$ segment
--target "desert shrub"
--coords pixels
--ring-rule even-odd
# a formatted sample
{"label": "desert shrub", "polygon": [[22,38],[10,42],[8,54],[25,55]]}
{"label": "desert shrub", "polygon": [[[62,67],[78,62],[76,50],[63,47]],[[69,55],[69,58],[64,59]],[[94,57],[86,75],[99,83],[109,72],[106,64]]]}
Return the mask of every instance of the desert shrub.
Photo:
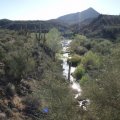
{"label": "desert shrub", "polygon": [[77,47],[81,46],[85,45],[84,44],[87,40],[86,36],[80,35],[77,34],[74,38],[75,39],[71,42],[70,46],[71,50],[72,51],[74,52],[75,51]]}
{"label": "desert shrub", "polygon": [[60,38],[61,38],[60,33],[56,28],[51,29],[49,32],[48,31],[46,43],[49,48],[55,53],[56,53],[61,49]]}
{"label": "desert shrub", "polygon": [[6,76],[10,77],[11,78],[14,80],[14,79],[18,79],[18,82],[23,76],[27,76],[28,73],[34,70],[35,64],[35,60],[33,56],[32,55],[33,47],[34,45],[33,40],[24,36],[19,36],[19,35],[17,36],[16,34],[17,37],[15,41],[10,43],[6,43],[5,46],[8,50],[8,51],[5,55],[4,60],[5,64],[5,68]]}
{"label": "desert shrub", "polygon": [[119,93],[120,89],[120,73],[119,75],[120,67],[120,48],[119,50],[120,45],[114,45],[117,46],[113,48],[112,52],[113,53],[108,56],[106,58],[105,56],[103,68],[102,67],[101,72],[96,73],[96,77],[91,80],[89,80],[88,84],[85,85],[85,87],[83,87],[84,94],[83,96],[90,99],[91,103],[89,107],[89,110],[92,111],[88,114],[90,114],[96,119],[103,120],[101,119],[110,120],[118,120],[120,117],[120,103],[119,105],[120,97]]}
{"label": "desert shrub", "polygon": [[87,49],[90,50],[92,47],[91,40],[89,39],[87,40],[86,40],[83,46]]}
{"label": "desert shrub", "polygon": [[40,104],[40,99],[36,98],[38,97],[32,96],[28,96],[23,102],[25,105],[25,109],[24,110],[27,115],[31,115],[36,116],[38,117],[39,115],[41,103]]}
{"label": "desert shrub", "polygon": [[92,47],[92,49],[91,50],[95,52],[97,52],[103,55],[110,54],[112,45],[112,42],[108,41],[110,40],[103,39],[99,39],[97,40],[98,39],[91,41]]}
{"label": "desert shrub", "polygon": [[86,74],[83,76],[82,77],[80,80],[80,85],[84,86],[87,82],[88,81],[90,80],[90,76],[87,74]]}
{"label": "desert shrub", "polygon": [[81,64],[83,64],[83,65],[86,69],[87,70],[96,69],[100,67],[100,58],[97,54],[92,52],[93,51],[91,51],[87,52],[84,56],[84,58],[83,56],[81,60]]}
{"label": "desert shrub", "polygon": [[3,60],[5,56],[5,51],[3,47],[5,45],[1,45],[0,43],[0,60]]}
{"label": "desert shrub", "polygon": [[75,49],[75,53],[81,55],[83,55],[88,51],[85,47],[79,46]]}
{"label": "desert shrub", "polygon": [[87,84],[84,89],[84,93],[88,99],[89,98],[92,101],[89,107],[91,108],[89,108],[92,112],[92,116],[94,116],[98,119],[103,120],[101,119],[110,120],[118,120],[120,117],[120,107],[119,103],[120,97],[119,98],[120,85],[119,78],[120,80],[119,69],[117,68],[115,68],[111,66],[111,68],[108,68],[104,70],[105,72],[99,75],[98,76],[97,78]]}
{"label": "desert shrub", "polygon": [[5,63],[6,63],[5,67],[5,71],[7,76],[10,76],[14,79],[18,79],[18,81],[22,79],[22,77],[26,75],[26,74],[32,70],[33,70],[34,66],[35,66],[35,62],[33,58],[28,58],[28,57],[24,51],[22,52],[21,50],[21,53],[14,52],[10,54],[7,56],[6,57]]}
{"label": "desert shrub", "polygon": [[73,75],[74,75],[74,76],[77,80],[81,79],[84,74],[85,74],[85,70],[84,66],[80,64],[78,67],[77,65],[77,67]]}
{"label": "desert shrub", "polygon": [[82,35],[78,35],[78,34],[75,36],[75,40],[79,41],[80,45],[83,45],[86,39],[87,39],[86,36]]}
{"label": "desert shrub", "polygon": [[12,97],[16,94],[16,90],[14,85],[10,83],[6,86],[6,91],[5,89],[6,94],[8,97]]}
{"label": "desert shrub", "polygon": [[76,54],[74,55],[66,61],[69,63],[71,63],[72,66],[76,66],[80,63],[81,59],[82,58],[78,55]]}

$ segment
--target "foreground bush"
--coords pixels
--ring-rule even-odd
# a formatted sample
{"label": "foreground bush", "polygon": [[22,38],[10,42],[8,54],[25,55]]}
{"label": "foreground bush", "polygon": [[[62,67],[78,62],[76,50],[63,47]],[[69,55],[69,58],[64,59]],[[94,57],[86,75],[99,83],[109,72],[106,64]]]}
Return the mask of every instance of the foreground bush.
{"label": "foreground bush", "polygon": [[100,67],[100,57],[96,54],[91,51],[87,52],[81,60],[81,62],[84,66],[86,69],[87,70],[96,69]]}
{"label": "foreground bush", "polygon": [[108,41],[110,40],[102,39],[103,38],[99,39],[101,38],[93,40],[91,41],[92,49],[91,47],[92,51],[102,54],[103,55],[105,55],[110,54],[112,45],[112,42]]}
{"label": "foreground bush", "polygon": [[80,63],[81,59],[81,57],[80,56],[75,54],[76,55],[74,55],[69,59],[67,61],[68,63],[72,63],[70,64],[75,67]]}
{"label": "foreground bush", "polygon": [[75,53],[80,54],[78,55],[83,55],[88,51],[85,47],[79,46],[75,49]]}
{"label": "foreground bush", "polygon": [[83,65],[79,65],[76,69],[74,73],[74,77],[78,80],[82,78],[82,77],[85,73],[85,69]]}
{"label": "foreground bush", "polygon": [[82,77],[80,80],[80,85],[84,86],[90,79],[90,76],[87,74],[86,74],[83,76]]}
{"label": "foreground bush", "polygon": [[36,96],[36,98],[31,96],[29,97],[28,97],[24,100],[25,108],[24,110],[25,112],[28,116],[31,115],[35,116],[39,116],[39,114],[38,114],[40,110],[40,106],[41,106],[40,101]]}
{"label": "foreground bush", "polygon": [[120,52],[119,45],[116,50],[115,49],[111,56],[110,55],[108,60],[107,56],[104,62],[104,66],[102,70],[101,71],[103,72],[98,72],[96,75],[96,77],[92,79],[89,83],[84,86],[86,87],[83,87],[84,95],[82,95],[87,97],[85,98],[89,98],[91,102],[89,107],[89,111],[91,115],[92,117],[93,115],[94,120],[119,120],[120,118],[120,103],[119,105],[120,97],[120,73],[119,75],[120,69]]}
{"label": "foreground bush", "polygon": [[80,46],[83,46],[84,44],[87,40],[86,36],[80,35],[76,35],[73,41],[71,42],[70,47],[72,52],[75,52],[76,48]]}

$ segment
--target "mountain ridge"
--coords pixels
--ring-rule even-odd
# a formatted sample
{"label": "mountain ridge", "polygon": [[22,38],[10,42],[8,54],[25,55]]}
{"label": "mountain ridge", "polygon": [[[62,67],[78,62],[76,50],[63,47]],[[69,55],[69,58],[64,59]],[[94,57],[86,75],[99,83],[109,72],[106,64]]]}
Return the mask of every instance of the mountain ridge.
{"label": "mountain ridge", "polygon": [[72,13],[65,15],[62,16],[57,18],[56,20],[59,20],[69,25],[71,25],[82,22],[83,21],[86,19],[91,18],[95,18],[99,16],[101,14],[95,10],[94,9],[90,7],[90,8],[87,9],[80,12]]}
{"label": "mountain ridge", "polygon": [[103,15],[101,14],[87,25],[81,26],[83,27],[79,27],[76,25],[75,29],[73,30],[76,34],[77,33],[83,34],[89,37],[99,37],[104,38],[115,39],[119,38],[120,34],[120,16],[118,15]]}

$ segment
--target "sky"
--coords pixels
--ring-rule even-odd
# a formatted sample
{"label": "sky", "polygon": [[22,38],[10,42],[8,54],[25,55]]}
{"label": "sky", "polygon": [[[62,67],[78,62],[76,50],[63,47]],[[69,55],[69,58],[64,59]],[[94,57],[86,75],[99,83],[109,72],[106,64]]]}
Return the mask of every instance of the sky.
{"label": "sky", "polygon": [[82,11],[90,7],[94,8],[97,11],[102,14],[120,15],[120,0],[0,0],[0,19],[4,19],[17,20],[45,20],[54,19],[60,16],[65,15],[71,13],[81,12]]}

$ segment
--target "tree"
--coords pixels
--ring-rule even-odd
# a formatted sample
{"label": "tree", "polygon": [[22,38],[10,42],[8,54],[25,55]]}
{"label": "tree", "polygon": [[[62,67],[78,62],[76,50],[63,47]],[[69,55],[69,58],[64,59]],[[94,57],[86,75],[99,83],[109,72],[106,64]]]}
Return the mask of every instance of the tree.
{"label": "tree", "polygon": [[55,53],[56,55],[57,51],[58,53],[61,48],[60,40],[61,38],[60,33],[56,28],[52,28],[54,29],[51,29],[47,35],[47,41],[46,42],[47,46],[51,49],[53,53],[53,57],[55,57]]}

